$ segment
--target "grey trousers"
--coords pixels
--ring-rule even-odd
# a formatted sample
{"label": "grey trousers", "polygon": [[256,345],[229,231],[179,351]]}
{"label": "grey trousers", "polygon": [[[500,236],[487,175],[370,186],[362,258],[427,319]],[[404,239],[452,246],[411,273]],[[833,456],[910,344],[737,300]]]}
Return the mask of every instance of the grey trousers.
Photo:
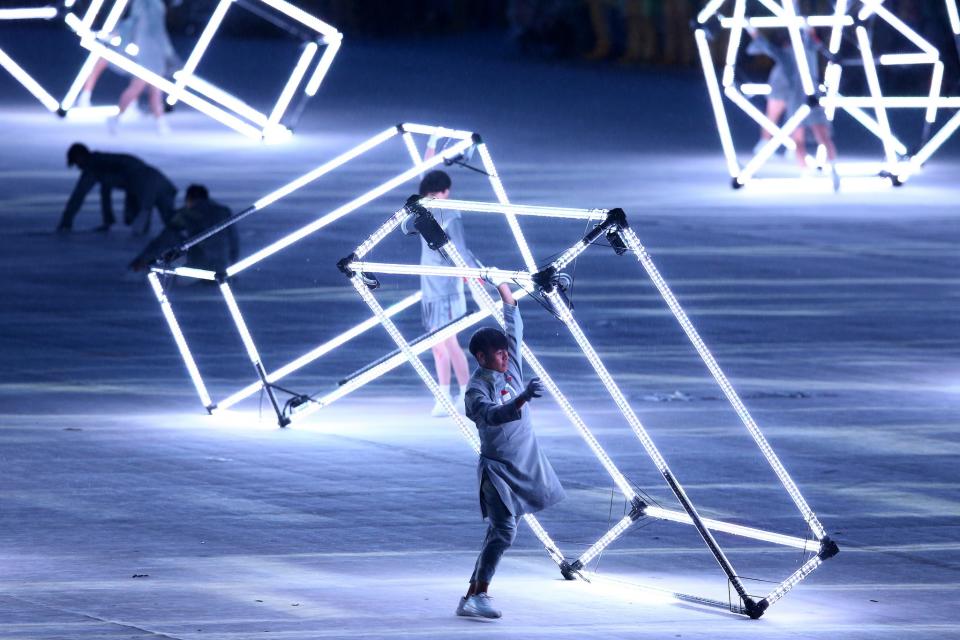
{"label": "grey trousers", "polygon": [[488,529],[470,581],[472,583],[490,583],[502,555],[512,544],[516,536],[518,518],[512,514],[503,502],[494,486],[484,474],[480,489],[480,494],[486,508],[488,523]]}

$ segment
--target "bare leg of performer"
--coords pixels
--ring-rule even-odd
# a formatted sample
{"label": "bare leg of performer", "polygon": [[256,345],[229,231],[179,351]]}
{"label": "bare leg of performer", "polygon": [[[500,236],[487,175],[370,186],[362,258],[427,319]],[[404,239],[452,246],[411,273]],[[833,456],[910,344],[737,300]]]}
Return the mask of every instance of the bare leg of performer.
{"label": "bare leg of performer", "polygon": [[108,66],[108,62],[102,58],[99,58],[93,68],[86,80],[77,101],[76,106],[83,107],[89,107],[91,103],[91,95],[99,79],[103,72]]}

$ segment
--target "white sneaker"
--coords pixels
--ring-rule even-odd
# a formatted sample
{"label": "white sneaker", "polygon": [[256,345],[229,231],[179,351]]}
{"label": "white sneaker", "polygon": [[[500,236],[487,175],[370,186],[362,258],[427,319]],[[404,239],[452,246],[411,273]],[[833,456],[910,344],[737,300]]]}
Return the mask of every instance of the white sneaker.
{"label": "white sneaker", "polygon": [[158,135],[162,137],[166,137],[170,135],[171,131],[170,127],[165,117],[158,117],[155,122]]}
{"label": "white sneaker", "polygon": [[835,164],[831,168],[831,176],[833,188],[834,192],[839,192],[841,187],[841,180]]}
{"label": "white sneaker", "polygon": [[82,108],[87,108],[91,106],[91,92],[84,90],[79,95],[74,106]]}
{"label": "white sneaker", "polygon": [[491,619],[496,619],[501,617],[501,612],[492,606],[492,598],[485,593],[481,593],[468,597],[462,597],[456,611],[456,615],[466,617],[479,617]]}
{"label": "white sneaker", "polygon": [[431,412],[431,417],[445,417],[450,415],[444,403],[440,402],[440,400],[437,400]]}
{"label": "white sneaker", "polygon": [[108,131],[112,135],[116,135],[118,131],[119,127],[119,122],[120,116],[118,115],[107,117],[106,123]]}

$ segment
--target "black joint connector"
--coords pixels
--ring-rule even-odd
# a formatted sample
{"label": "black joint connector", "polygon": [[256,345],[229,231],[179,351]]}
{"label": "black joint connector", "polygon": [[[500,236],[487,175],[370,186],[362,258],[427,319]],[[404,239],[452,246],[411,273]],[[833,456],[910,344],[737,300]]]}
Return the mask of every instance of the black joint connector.
{"label": "black joint connector", "polygon": [[552,266],[550,266],[532,275],[532,280],[535,285],[546,293],[552,292],[554,288],[557,274],[556,269]]}
{"label": "black joint connector", "polygon": [[632,507],[629,516],[634,521],[645,515],[645,511],[648,506],[639,496],[635,496],[631,501]]}
{"label": "black joint connector", "polygon": [[760,618],[762,616],[769,606],[768,600],[764,599],[756,602],[750,599],[746,599],[744,608],[747,614],[750,618],[755,620]]}
{"label": "black joint connector", "polygon": [[560,565],[560,570],[563,577],[567,580],[575,580],[577,576],[583,568],[582,563],[578,560],[571,563],[564,560]]}
{"label": "black joint connector", "polygon": [[179,247],[175,247],[169,249],[162,254],[161,255],[158,261],[167,264],[171,263],[179,258],[183,255],[183,251]]}
{"label": "black joint connector", "polygon": [[472,141],[474,145],[478,145],[483,143],[481,135],[478,133],[472,133],[471,138]]}
{"label": "black joint connector", "polygon": [[404,207],[410,214],[417,213],[415,206],[420,206],[420,208],[425,208],[418,204],[423,196],[417,194],[413,194],[408,197],[405,203]]}
{"label": "black joint connector", "polygon": [[411,196],[406,203],[405,208],[414,218],[413,223],[414,227],[427,244],[430,249],[435,250],[439,250],[449,242],[449,238],[446,233],[428,209],[419,203],[420,197]]}
{"label": "black joint connector", "polygon": [[629,226],[625,213],[622,208],[614,208],[608,212],[606,221],[609,226],[615,226],[621,229],[627,229]]}
{"label": "black joint connector", "polygon": [[58,107],[57,111],[56,109],[56,114],[61,118],[65,118],[67,114],[67,111],[61,107]]}
{"label": "black joint connector", "polygon": [[212,415],[217,408],[217,403],[212,403],[214,404],[207,405],[205,408],[209,415]]}
{"label": "black joint connector", "polygon": [[227,274],[223,271],[218,271],[220,272],[216,272],[214,277],[216,282],[219,284],[222,284],[226,282],[228,278]]}
{"label": "black joint connector", "polygon": [[820,540],[820,548],[818,556],[822,562],[830,558],[831,558],[839,553],[839,546],[828,536],[826,536]]}
{"label": "black joint connector", "polygon": [[404,124],[399,122],[396,126],[397,131],[401,134],[405,133]]}
{"label": "black joint connector", "polygon": [[356,253],[352,253],[337,262],[337,269],[347,277],[351,278],[356,274],[348,265],[356,260]]}
{"label": "black joint connector", "polygon": [[286,416],[282,416],[278,418],[278,424],[280,428],[284,428],[291,424],[291,419]]}

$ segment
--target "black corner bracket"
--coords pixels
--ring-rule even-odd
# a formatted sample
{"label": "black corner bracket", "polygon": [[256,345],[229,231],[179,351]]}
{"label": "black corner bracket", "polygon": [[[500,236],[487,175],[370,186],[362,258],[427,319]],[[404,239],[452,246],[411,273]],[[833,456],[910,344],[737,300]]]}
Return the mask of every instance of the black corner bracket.
{"label": "black corner bracket", "polygon": [[629,516],[634,521],[645,515],[645,512],[648,506],[639,496],[635,496],[631,501],[632,507]]}
{"label": "black corner bracket", "polygon": [[449,242],[449,238],[443,228],[436,220],[433,215],[427,208],[420,204],[420,195],[409,197],[404,208],[413,218],[413,224],[418,233],[422,236],[431,250],[439,250]]}
{"label": "black corner bracket", "polygon": [[560,571],[565,580],[575,580],[578,576],[582,577],[581,571],[583,568],[583,564],[578,560],[571,563],[565,560],[560,565]]}
{"label": "black corner bracket", "polygon": [[355,253],[351,253],[337,262],[337,269],[348,278],[352,278],[357,274],[366,286],[372,290],[379,288],[380,284],[379,280],[374,276],[363,272],[357,273],[349,268],[349,264],[356,261],[357,257]]}
{"label": "black corner bracket", "polygon": [[532,280],[535,285],[546,293],[552,292],[556,283],[557,270],[553,266],[549,266],[544,269],[532,275]]}
{"label": "black corner bracket", "polygon": [[754,620],[758,619],[762,616],[769,606],[768,602],[765,598],[758,601],[754,601],[750,599],[745,600],[744,609],[749,617]]}
{"label": "black corner bracket", "polygon": [[820,540],[820,549],[817,555],[822,562],[830,558],[831,558],[839,553],[839,546],[828,536],[826,536]]}

